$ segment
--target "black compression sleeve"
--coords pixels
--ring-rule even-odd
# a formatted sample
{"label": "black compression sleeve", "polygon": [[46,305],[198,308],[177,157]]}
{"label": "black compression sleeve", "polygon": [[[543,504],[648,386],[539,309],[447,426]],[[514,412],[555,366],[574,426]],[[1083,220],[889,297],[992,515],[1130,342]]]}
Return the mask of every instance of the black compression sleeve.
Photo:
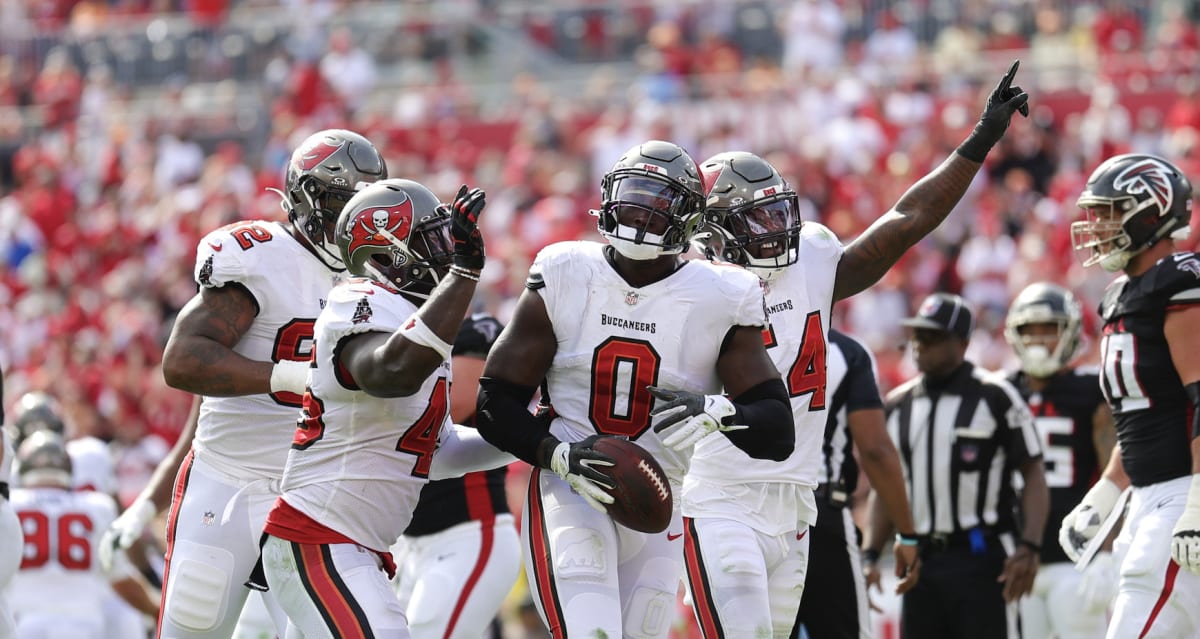
{"label": "black compression sleeve", "polygon": [[1192,439],[1200,437],[1200,381],[1188,384],[1184,387],[1192,405]]}
{"label": "black compression sleeve", "polygon": [[781,380],[777,378],[756,385],[732,400],[736,410],[733,423],[750,426],[748,428],[723,432],[733,444],[754,458],[781,461],[791,455],[795,445],[795,430],[790,401],[786,388]]}
{"label": "black compression sleeve", "polygon": [[527,387],[488,377],[480,377],[477,399],[476,426],[484,440],[534,466],[539,466],[539,445],[548,437],[547,424],[534,416],[526,409],[537,387]]}

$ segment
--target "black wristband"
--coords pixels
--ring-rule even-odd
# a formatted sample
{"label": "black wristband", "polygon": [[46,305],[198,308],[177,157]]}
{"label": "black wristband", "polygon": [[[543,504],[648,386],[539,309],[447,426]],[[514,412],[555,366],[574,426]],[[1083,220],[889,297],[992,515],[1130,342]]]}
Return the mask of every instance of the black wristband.
{"label": "black wristband", "polygon": [[874,549],[864,549],[862,552],[862,556],[864,563],[873,564],[877,563],[880,557],[881,551]]}
{"label": "black wristband", "polygon": [[1021,539],[1018,544],[1019,546],[1023,546],[1028,548],[1033,551],[1034,554],[1040,554],[1042,549],[1040,545],[1028,540]]}

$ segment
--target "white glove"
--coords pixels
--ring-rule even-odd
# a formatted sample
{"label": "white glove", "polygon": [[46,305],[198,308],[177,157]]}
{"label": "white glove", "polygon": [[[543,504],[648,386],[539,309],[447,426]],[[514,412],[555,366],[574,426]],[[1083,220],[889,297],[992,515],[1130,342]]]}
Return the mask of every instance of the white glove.
{"label": "white glove", "polygon": [[734,425],[721,423],[725,418],[733,416],[737,411],[731,401],[722,395],[704,395],[649,386],[648,389],[655,398],[664,401],[651,411],[651,417],[664,417],[653,429],[659,434],[664,445],[679,451],[687,450],[705,437],[715,432],[747,429],[748,425]]}
{"label": "white glove", "polygon": [[128,549],[142,534],[146,526],[157,514],[155,506],[148,499],[138,498],[117,518],[103,534],[98,551],[98,558],[103,569],[108,573],[112,568],[115,551]]}
{"label": "white glove", "polygon": [[1091,616],[1104,612],[1115,597],[1117,589],[1118,576],[1115,572],[1113,558],[1110,552],[1098,552],[1083,572],[1078,587],[1077,591],[1083,603],[1083,611]]}
{"label": "white glove", "polygon": [[592,446],[599,436],[593,435],[579,442],[572,443],[562,442],[556,446],[550,456],[548,468],[563,479],[593,508],[602,513],[608,514],[605,504],[614,503],[614,498],[608,491],[613,490],[615,486],[607,476],[594,468],[614,465],[613,460],[605,454],[595,451]]}
{"label": "white glove", "polygon": [[1186,504],[1183,513],[1176,523],[1173,532],[1171,554],[1174,561],[1194,574],[1200,574],[1200,475],[1192,475],[1191,483]]}
{"label": "white glove", "polygon": [[1093,537],[1097,534],[1103,522],[1109,515],[1121,493],[1120,489],[1112,480],[1101,477],[1080,502],[1061,522],[1059,534],[1059,542],[1066,555],[1073,561],[1078,561],[1079,557]]}
{"label": "white glove", "polygon": [[273,366],[270,378],[270,388],[272,393],[285,392],[290,392],[303,395],[306,391],[308,374],[310,367],[310,361],[281,360]]}

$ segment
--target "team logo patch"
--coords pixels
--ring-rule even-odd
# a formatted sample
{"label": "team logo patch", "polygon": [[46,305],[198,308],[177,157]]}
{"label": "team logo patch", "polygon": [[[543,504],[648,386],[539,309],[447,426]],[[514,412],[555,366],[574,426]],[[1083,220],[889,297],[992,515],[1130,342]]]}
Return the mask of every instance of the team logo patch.
{"label": "team logo patch", "polygon": [[205,512],[202,518],[202,524],[206,526],[212,526],[215,521],[215,513],[212,511],[205,511]]}
{"label": "team logo patch", "polygon": [[922,304],[918,311],[918,316],[927,317],[935,315],[940,307],[941,303],[941,300],[937,298],[932,297],[926,299]]}
{"label": "team logo patch", "polygon": [[341,141],[336,144],[331,144],[324,140],[319,140],[311,147],[302,150],[296,162],[297,167],[301,170],[306,171],[311,170],[329,158],[341,148],[345,143],[345,141]]}
{"label": "team logo patch", "polygon": [[214,258],[211,254],[203,264],[198,275],[198,279],[201,284],[205,286],[211,286],[212,284],[211,278],[212,278],[214,268],[213,263]]}
{"label": "team logo patch", "polygon": [[360,324],[369,321],[373,313],[372,309],[367,297],[363,296],[358,302],[351,320],[353,324]]}
{"label": "team logo patch", "polygon": [[1200,279],[1200,260],[1193,256],[1189,256],[1181,260],[1177,261],[1176,266],[1178,270],[1184,271],[1192,274],[1198,279]]}
{"label": "team logo patch", "polygon": [[1161,162],[1151,159],[1144,159],[1123,171],[1113,182],[1113,187],[1132,195],[1139,195],[1145,193],[1151,196],[1159,206],[1161,211],[1165,212],[1169,210],[1173,201],[1173,192],[1170,182],[1171,171]]}
{"label": "team logo patch", "polygon": [[630,306],[635,306],[640,301],[641,295],[634,291],[627,291],[625,295],[625,303]]}
{"label": "team logo patch", "polygon": [[782,192],[782,187],[778,185],[775,185],[767,187],[755,191],[753,197],[755,200],[775,195]]}

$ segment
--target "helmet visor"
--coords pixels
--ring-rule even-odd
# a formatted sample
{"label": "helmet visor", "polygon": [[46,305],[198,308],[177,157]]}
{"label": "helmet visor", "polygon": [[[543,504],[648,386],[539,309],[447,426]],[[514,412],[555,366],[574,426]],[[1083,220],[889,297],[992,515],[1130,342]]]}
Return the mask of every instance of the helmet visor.
{"label": "helmet visor", "polygon": [[415,224],[408,241],[408,249],[419,258],[424,260],[431,267],[447,267],[451,263],[453,255],[453,243],[449,233],[450,223],[450,218],[448,213],[444,208],[440,208],[438,213],[419,221]]}
{"label": "helmet visor", "polygon": [[726,217],[726,225],[731,234],[756,258],[772,258],[784,254],[791,248],[789,236],[798,230],[801,223],[794,196],[770,202],[760,203],[733,212]]}
{"label": "helmet visor", "polygon": [[626,226],[655,235],[663,236],[671,225],[671,221],[684,215],[690,199],[681,188],[667,181],[648,177],[634,175],[617,177],[614,181],[609,204],[618,224]]}

